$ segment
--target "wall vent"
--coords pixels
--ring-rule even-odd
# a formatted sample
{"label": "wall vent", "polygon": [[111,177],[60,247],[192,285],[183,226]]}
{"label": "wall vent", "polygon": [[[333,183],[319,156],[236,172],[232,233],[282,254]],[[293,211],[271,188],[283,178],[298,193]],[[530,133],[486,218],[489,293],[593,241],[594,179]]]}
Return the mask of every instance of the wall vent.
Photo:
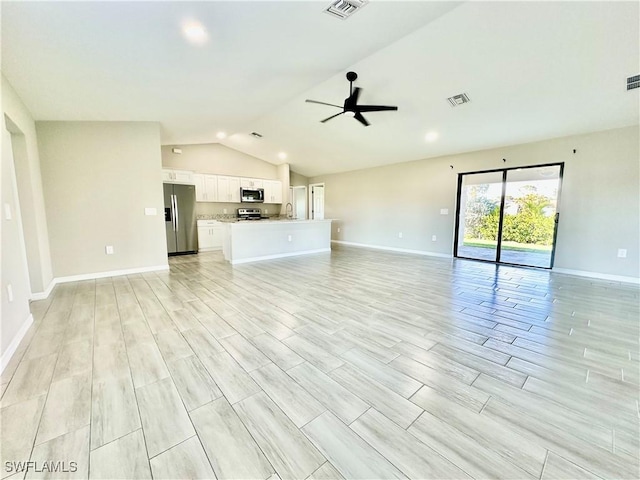
{"label": "wall vent", "polygon": [[470,99],[466,93],[462,93],[448,98],[448,101],[452,107],[455,107],[470,102]]}
{"label": "wall vent", "polygon": [[631,90],[640,87],[640,74],[630,77],[627,78],[627,90]]}
{"label": "wall vent", "polygon": [[347,18],[366,5],[370,0],[335,0],[323,11],[326,13],[343,20]]}

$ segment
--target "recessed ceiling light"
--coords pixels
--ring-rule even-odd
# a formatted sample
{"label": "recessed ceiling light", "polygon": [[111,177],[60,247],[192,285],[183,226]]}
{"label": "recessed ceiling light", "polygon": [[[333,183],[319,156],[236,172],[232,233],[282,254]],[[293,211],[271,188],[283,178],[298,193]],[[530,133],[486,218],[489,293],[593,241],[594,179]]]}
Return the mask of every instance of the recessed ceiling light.
{"label": "recessed ceiling light", "polygon": [[439,134],[437,132],[433,131],[429,132],[425,135],[425,140],[428,142],[432,142],[436,140],[439,136]]}
{"label": "recessed ceiling light", "polygon": [[288,157],[287,156],[286,152],[279,152],[278,154],[278,158],[282,159],[280,160],[284,160]]}
{"label": "recessed ceiling light", "polygon": [[216,137],[219,139],[223,139],[227,137],[227,134],[225,132],[221,131],[219,131],[218,133],[217,131]]}
{"label": "recessed ceiling light", "polygon": [[204,27],[201,23],[194,21],[189,21],[183,25],[183,33],[189,42],[198,45],[204,44],[207,41],[208,37],[207,33]]}

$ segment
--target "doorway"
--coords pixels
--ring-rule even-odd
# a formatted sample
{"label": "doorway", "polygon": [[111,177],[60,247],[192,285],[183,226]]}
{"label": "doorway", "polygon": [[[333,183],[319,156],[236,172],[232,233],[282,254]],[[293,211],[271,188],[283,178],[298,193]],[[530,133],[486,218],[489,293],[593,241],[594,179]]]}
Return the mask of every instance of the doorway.
{"label": "doorway", "polygon": [[307,186],[291,186],[292,213],[293,218],[298,219],[307,219]]}
{"label": "doorway", "polygon": [[564,164],[554,164],[459,174],[454,249],[454,257],[551,269],[553,265],[559,216],[558,209]]}
{"label": "doorway", "polygon": [[320,220],[324,219],[324,202],[325,190],[324,183],[319,183],[317,184],[310,184],[309,186],[310,190],[309,194],[310,214],[310,219],[315,219]]}

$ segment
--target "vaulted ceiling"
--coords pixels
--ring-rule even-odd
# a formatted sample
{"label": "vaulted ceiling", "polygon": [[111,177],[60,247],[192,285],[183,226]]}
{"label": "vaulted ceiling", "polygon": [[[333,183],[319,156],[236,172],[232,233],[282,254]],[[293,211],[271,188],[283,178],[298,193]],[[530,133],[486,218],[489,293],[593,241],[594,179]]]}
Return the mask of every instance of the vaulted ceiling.
{"label": "vaulted ceiling", "polygon": [[[373,0],[345,21],[323,13],[330,0],[318,1],[138,2],[2,2],[2,71],[37,120],[160,121],[163,145],[218,142],[275,164],[288,162],[295,171],[309,176],[639,124],[639,89],[626,92],[626,78],[640,73],[639,2],[453,2]],[[398,105],[399,111],[365,114],[371,125],[367,128],[345,114],[322,125],[320,120],[340,111],[332,107],[306,103],[307,98],[341,105],[348,94],[347,71],[359,73],[355,85],[362,87],[361,103]],[[195,21],[206,34],[194,45],[183,35],[183,27]],[[464,92],[472,99],[468,104],[452,107],[446,98]],[[258,139],[249,134],[255,131],[263,135]],[[435,141],[424,139],[432,131]],[[277,155],[286,151],[286,160]]]}

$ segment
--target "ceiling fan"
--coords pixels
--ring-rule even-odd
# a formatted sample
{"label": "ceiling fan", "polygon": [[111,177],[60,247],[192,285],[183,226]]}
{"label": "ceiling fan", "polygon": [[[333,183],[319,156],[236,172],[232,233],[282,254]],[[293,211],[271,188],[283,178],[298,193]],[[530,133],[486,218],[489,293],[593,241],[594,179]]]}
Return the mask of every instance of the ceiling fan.
{"label": "ceiling fan", "polygon": [[398,106],[368,105],[359,105],[357,102],[361,89],[358,87],[353,88],[353,83],[358,77],[355,72],[348,72],[345,76],[350,83],[350,95],[346,98],[342,107],[338,105],[312,100],[307,99],[306,102],[342,108],[342,112],[336,114],[322,120],[321,123],[324,123],[340,115],[345,114],[353,117],[365,126],[370,126],[369,122],[363,117],[362,112],[391,111],[398,111]]}

